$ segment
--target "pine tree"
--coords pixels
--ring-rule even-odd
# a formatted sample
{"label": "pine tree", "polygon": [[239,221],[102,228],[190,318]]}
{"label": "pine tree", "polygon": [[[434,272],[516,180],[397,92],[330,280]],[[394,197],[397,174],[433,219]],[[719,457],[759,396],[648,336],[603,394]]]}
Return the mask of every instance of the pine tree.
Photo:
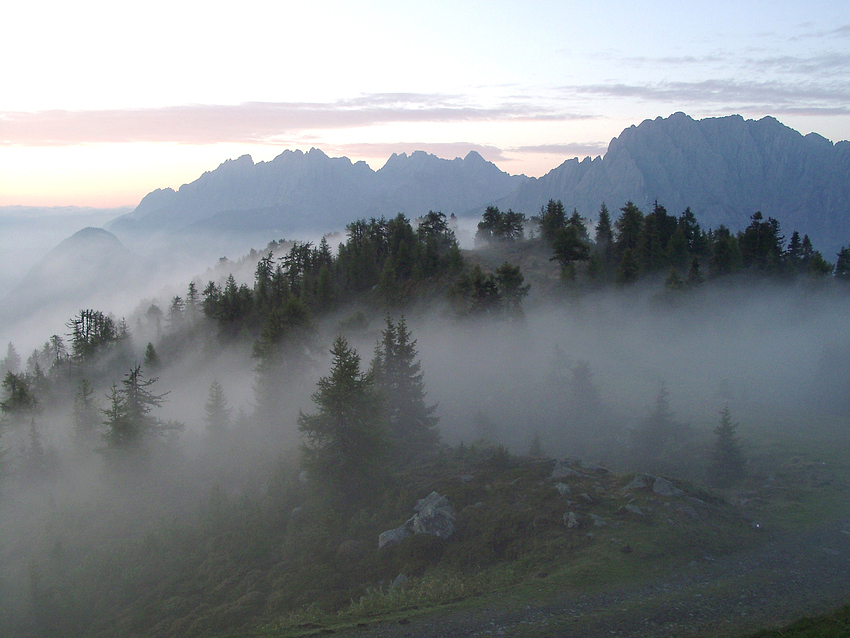
{"label": "pine tree", "polygon": [[382,333],[382,338],[377,345],[371,369],[377,387],[381,392],[386,402],[386,414],[390,440],[395,454],[401,461],[426,455],[435,447],[439,439],[436,429],[438,420],[434,415],[437,405],[426,406],[425,399],[424,376],[421,370],[421,363],[417,360],[416,340],[412,340],[403,315],[396,326],[388,315],[386,319],[386,328]]}
{"label": "pine tree", "polygon": [[309,476],[341,495],[358,497],[378,472],[387,447],[383,418],[382,402],[375,390],[373,376],[360,371],[360,357],[340,335],[334,342],[331,352],[333,364],[329,376],[319,379],[317,391],[311,396],[318,412],[311,414],[301,413],[298,418],[299,429],[305,438],[303,446],[303,462]]}
{"label": "pine tree", "polygon": [[711,457],[710,474],[714,483],[721,487],[729,487],[745,476],[744,460],[736,434],[737,424],[733,424],[728,406],[721,411],[721,422],[715,430],[715,441]]}

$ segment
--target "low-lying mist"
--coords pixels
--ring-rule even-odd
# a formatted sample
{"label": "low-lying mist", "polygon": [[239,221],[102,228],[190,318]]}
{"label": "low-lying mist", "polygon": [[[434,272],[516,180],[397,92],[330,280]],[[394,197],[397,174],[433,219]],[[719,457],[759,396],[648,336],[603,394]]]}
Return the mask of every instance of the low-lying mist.
{"label": "low-lying mist", "polygon": [[[579,457],[626,471],[661,471],[698,481],[704,479],[706,456],[723,407],[729,408],[745,446],[753,447],[767,435],[806,437],[813,429],[828,435],[846,434],[850,339],[846,326],[850,297],[840,287],[731,281],[710,283],[681,295],[666,295],[653,283],[604,291],[528,297],[522,314],[511,317],[457,316],[450,307],[434,301],[409,308],[404,315],[419,356],[429,405],[435,404],[441,438],[448,445],[504,446],[511,454],[526,455],[536,439],[546,456]],[[259,409],[258,359],[251,354],[255,339],[248,335],[222,336],[200,310],[184,319],[169,317],[169,295],[177,289],[139,303],[125,318],[130,335],[122,355],[102,364],[93,378],[93,399],[99,423],[108,417],[110,387],[145,359],[148,342],[158,351],[158,363],[142,369],[163,404],[154,411],[159,419],[183,423],[183,429],[153,441],[135,459],[110,453],[97,427],[84,438],[74,427],[75,388],[67,388],[30,421],[5,426],[1,440],[5,472],[0,485],[0,580],[8,595],[4,613],[13,617],[25,604],[36,575],[31,565],[49,563],[53,556],[111,555],[128,542],[144,544],[145,533],[166,523],[176,530],[193,522],[220,490],[224,499],[252,499],[297,483],[300,436],[296,418],[316,410],[311,398],[319,378],[330,372],[329,345],[342,333],[361,355],[361,369],[366,371],[388,316],[398,321],[402,312],[349,305],[317,321],[311,340],[304,341],[302,367],[282,367],[274,385],[275,409]],[[635,433],[660,409],[670,422],[669,454],[653,456],[634,452]],[[212,384],[219,384],[225,401],[226,422],[217,434],[210,427]],[[238,279],[249,284],[253,264],[244,264]],[[207,273],[208,277],[222,279],[232,263]],[[281,512],[293,505],[281,496]]]}

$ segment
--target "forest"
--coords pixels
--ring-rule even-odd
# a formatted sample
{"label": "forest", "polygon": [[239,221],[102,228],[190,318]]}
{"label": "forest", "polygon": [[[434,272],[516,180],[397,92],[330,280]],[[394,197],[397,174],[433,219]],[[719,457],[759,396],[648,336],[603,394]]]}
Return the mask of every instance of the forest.
{"label": "forest", "polygon": [[[678,533],[726,552],[760,542],[740,501],[773,475],[813,486],[814,457],[799,458],[791,472],[775,450],[846,437],[850,342],[845,327],[850,296],[850,246],[825,257],[796,229],[786,239],[777,220],[755,211],[744,230],[703,229],[690,208],[674,216],[658,203],[646,214],[628,201],[614,217],[603,203],[593,222],[551,200],[534,217],[489,206],[478,223],[474,250],[460,249],[455,218],[434,211],[422,218],[362,219],[350,223],[340,244],[279,240],[189,279],[185,288],[142,300],[128,317],[116,317],[107,309],[82,309],[59,327],[45,327],[44,344],[22,355],[11,341],[0,364],[0,635],[21,636],[116,636],[309,635],[333,619],[352,624],[450,600],[466,600],[532,581],[559,556],[589,556],[597,539],[591,533],[564,537],[578,522],[640,514],[591,508],[642,475],[663,476],[712,511],[698,527],[684,509]],[[379,550],[378,536],[409,516],[415,503],[437,490],[454,508],[452,538],[419,533]],[[570,487],[543,490],[556,459],[568,459],[586,503],[558,500]],[[626,556],[658,532],[638,527]],[[515,503],[517,486],[525,490],[525,504]]]}

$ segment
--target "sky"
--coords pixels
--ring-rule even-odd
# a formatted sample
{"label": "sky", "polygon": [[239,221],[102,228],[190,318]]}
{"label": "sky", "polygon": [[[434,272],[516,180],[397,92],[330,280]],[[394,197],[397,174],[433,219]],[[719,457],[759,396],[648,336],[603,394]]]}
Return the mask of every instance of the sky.
{"label": "sky", "polygon": [[257,161],[270,160],[285,150],[318,147],[331,156],[344,155],[379,169],[391,154],[424,150],[449,159],[474,150],[509,173],[539,176],[571,157],[598,156],[625,127],[678,111],[700,118],[737,114],[756,119],[770,115],[803,133],[815,131],[834,141],[850,139],[850,2],[660,2],[484,1],[300,2],[242,0],[239,4],[180,2],[50,1],[4,5],[0,81],[0,206],[132,206],[155,188],[178,188],[228,159],[249,154]]}

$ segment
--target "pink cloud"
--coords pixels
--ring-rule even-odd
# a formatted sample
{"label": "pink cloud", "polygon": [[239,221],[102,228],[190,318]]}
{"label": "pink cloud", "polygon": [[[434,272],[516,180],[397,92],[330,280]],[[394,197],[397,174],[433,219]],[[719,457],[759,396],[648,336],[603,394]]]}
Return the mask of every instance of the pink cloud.
{"label": "pink cloud", "polygon": [[248,103],[237,105],[192,105],[157,108],[73,111],[0,112],[0,145],[57,146],[96,143],[164,142],[193,144],[209,144],[222,142],[280,144],[279,137],[306,130],[353,128],[392,122],[439,122],[517,120],[561,120],[585,118],[581,115],[557,113],[521,104],[511,104],[489,108],[465,105],[453,96],[418,94],[378,94],[332,103]]}

